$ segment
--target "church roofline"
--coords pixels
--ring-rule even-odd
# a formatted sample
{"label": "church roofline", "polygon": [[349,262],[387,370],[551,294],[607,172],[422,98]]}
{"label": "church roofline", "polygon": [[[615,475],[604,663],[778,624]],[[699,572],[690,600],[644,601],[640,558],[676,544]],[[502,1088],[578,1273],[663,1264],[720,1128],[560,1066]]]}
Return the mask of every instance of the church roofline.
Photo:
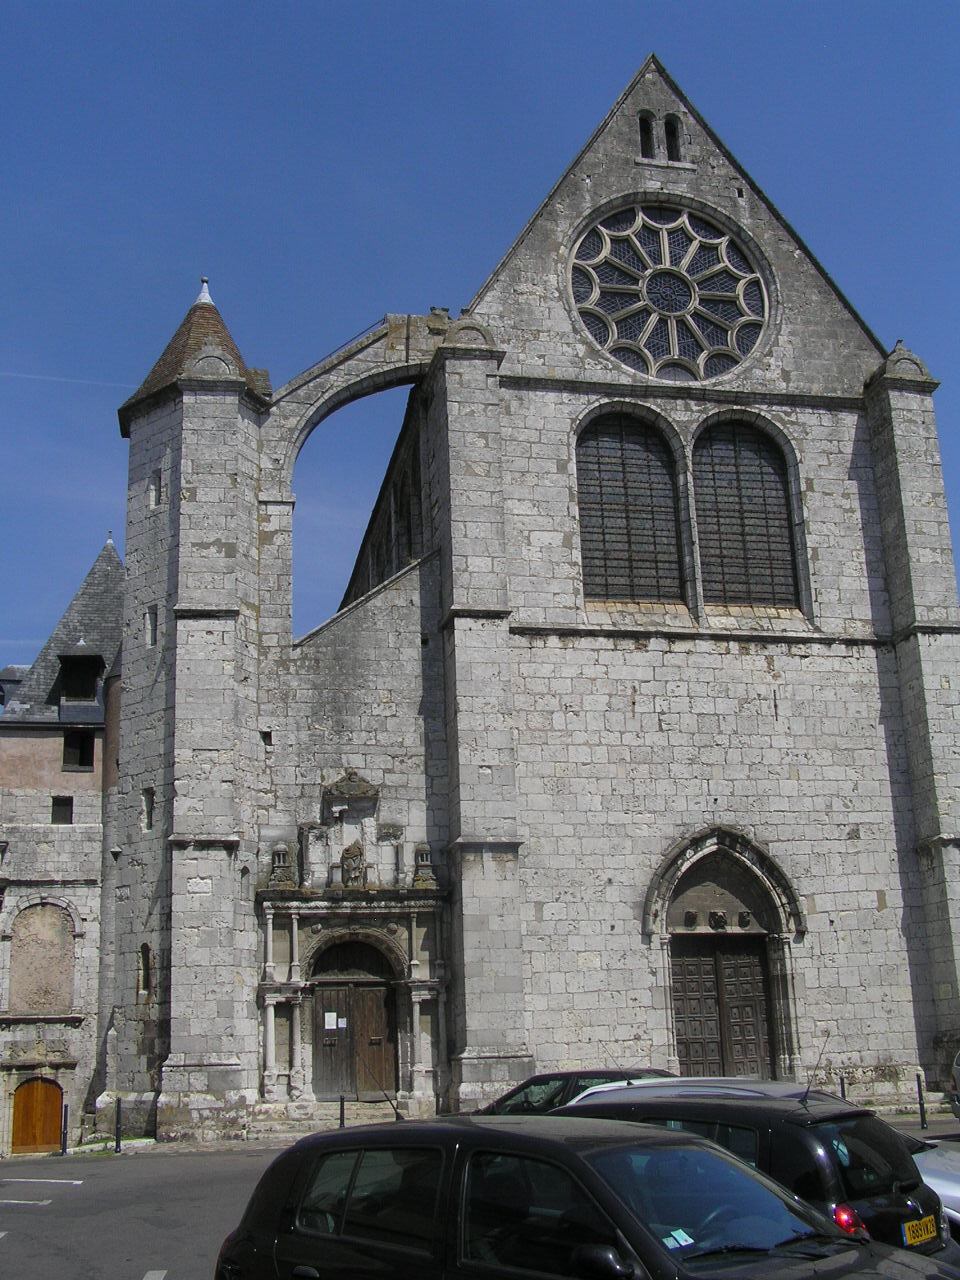
{"label": "church roofline", "polygon": [[711,127],[670,75],[655,53],[650,53],[606,115],[538,206],[521,231],[461,313],[469,315],[509,260],[525,239],[564,183],[607,128],[648,70],[654,68],[670,90],[690,113],[717,148],[802,251],[845,309],[861,328],[881,356],[887,355],[887,349],[847,298],[802,238]]}

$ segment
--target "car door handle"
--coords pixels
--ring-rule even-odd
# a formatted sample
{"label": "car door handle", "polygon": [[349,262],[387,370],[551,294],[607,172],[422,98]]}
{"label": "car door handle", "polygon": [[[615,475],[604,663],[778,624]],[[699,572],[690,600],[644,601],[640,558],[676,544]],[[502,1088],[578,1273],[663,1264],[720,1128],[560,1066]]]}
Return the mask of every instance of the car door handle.
{"label": "car door handle", "polygon": [[368,1043],[371,1045],[379,1045],[383,1043],[383,1036],[370,1036]]}
{"label": "car door handle", "polygon": [[301,1278],[304,1280],[319,1280],[319,1273],[315,1268],[305,1265],[299,1265],[293,1269],[290,1276]]}

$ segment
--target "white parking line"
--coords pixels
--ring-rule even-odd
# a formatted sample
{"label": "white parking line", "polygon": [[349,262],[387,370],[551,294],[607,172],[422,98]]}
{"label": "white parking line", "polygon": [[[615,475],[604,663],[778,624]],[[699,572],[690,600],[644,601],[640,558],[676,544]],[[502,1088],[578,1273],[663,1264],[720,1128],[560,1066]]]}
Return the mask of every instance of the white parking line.
{"label": "white parking line", "polygon": [[0,1239],[2,1239],[7,1233],[6,1231],[0,1231]]}
{"label": "white parking line", "polygon": [[81,1186],[84,1180],[58,1179],[50,1178],[46,1179],[42,1178],[25,1178],[1,1177],[0,1183],[34,1183],[51,1184]]}
{"label": "white parking line", "polygon": [[37,1200],[4,1199],[0,1199],[0,1205],[27,1205],[46,1206],[52,1203],[51,1199]]}
{"label": "white parking line", "polygon": [[167,1270],[152,1270],[144,1274],[143,1280],[164,1280],[167,1274]]}

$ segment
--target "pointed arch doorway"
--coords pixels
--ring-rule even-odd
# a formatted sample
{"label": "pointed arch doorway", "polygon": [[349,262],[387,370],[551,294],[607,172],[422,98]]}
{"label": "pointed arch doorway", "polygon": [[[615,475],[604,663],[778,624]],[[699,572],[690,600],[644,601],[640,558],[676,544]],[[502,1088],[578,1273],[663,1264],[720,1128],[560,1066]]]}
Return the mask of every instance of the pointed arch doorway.
{"label": "pointed arch doorway", "polygon": [[331,1099],[342,1095],[362,1101],[376,1101],[396,1094],[398,1073],[395,975],[388,960],[375,946],[359,941],[343,941],[326,948],[319,956],[313,969],[314,997],[314,1095],[319,1099]]}
{"label": "pointed arch doorway", "polygon": [[752,844],[742,833],[716,828],[702,833],[666,858],[647,895],[644,912],[646,930],[660,935],[664,957],[677,1069],[684,1076],[732,1075],[765,1079],[787,1078],[793,1075],[796,1039],[789,954],[791,937],[805,931],[799,900],[786,876],[767,852]]}

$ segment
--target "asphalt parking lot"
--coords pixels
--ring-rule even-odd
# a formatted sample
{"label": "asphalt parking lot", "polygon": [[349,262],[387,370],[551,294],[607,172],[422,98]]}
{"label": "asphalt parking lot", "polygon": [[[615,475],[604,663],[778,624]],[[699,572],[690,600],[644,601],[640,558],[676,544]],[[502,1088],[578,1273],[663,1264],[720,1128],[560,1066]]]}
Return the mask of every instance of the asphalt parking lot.
{"label": "asphalt parking lot", "polygon": [[74,1280],[212,1280],[216,1256],[222,1239],[236,1224],[256,1181],[282,1145],[239,1144],[229,1148],[187,1150],[168,1146],[132,1147],[121,1153],[7,1159],[0,1163],[0,1275],[24,1280],[46,1280],[58,1276]]}

